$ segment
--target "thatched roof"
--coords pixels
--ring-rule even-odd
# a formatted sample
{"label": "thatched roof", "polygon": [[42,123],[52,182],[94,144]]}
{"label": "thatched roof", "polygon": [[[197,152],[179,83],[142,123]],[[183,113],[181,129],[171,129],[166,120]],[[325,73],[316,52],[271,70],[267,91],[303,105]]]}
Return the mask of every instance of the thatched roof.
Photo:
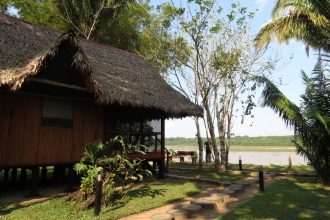
{"label": "thatched roof", "polygon": [[45,63],[47,59],[51,59],[56,58],[58,47],[64,42],[69,42],[72,47],[75,48],[74,64],[80,73],[84,76],[86,87],[95,93],[97,101],[102,104],[118,104],[122,106],[142,107],[143,108],[153,109],[164,112],[167,117],[202,116],[202,109],[194,104],[166,83],[153,67],[141,57],[131,53],[105,45],[83,39],[77,39],[69,34],[64,34],[39,25],[34,25],[0,13],[0,86],[7,85],[13,90],[19,89],[27,78],[38,74]]}

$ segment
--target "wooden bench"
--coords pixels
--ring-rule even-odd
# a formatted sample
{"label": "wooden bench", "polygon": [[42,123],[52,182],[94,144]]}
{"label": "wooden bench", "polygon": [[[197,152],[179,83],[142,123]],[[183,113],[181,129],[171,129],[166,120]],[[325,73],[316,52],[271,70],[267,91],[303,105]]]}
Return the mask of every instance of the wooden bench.
{"label": "wooden bench", "polygon": [[197,159],[197,155],[196,151],[177,151],[177,156],[181,157],[180,158],[180,163],[183,163],[184,161],[184,156],[191,156],[192,160],[192,163],[195,164]]}

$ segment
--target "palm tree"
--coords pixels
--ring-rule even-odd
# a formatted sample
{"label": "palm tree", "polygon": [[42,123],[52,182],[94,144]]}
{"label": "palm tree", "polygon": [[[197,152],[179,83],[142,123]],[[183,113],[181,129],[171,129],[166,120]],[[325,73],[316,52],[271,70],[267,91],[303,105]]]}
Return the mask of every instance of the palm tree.
{"label": "palm tree", "polygon": [[291,39],[295,39],[304,42],[307,46],[311,46],[315,48],[321,48],[327,51],[330,51],[330,0],[277,0],[272,13],[272,21],[262,28],[256,37],[257,46],[263,46],[268,44],[273,38],[277,38],[278,42],[287,42]]}
{"label": "palm tree", "polygon": [[306,90],[305,94],[301,96],[302,102],[300,107],[297,106],[287,98],[271,81],[264,77],[255,77],[256,81],[265,86],[262,93],[263,99],[263,105],[272,108],[284,120],[287,125],[293,126],[294,130],[294,142],[297,148],[297,152],[306,158],[310,164],[314,167],[325,184],[330,184],[330,80],[325,73],[325,68],[322,64],[322,60],[320,56],[311,76],[313,77],[308,77],[306,73],[302,71],[302,77],[306,86]]}

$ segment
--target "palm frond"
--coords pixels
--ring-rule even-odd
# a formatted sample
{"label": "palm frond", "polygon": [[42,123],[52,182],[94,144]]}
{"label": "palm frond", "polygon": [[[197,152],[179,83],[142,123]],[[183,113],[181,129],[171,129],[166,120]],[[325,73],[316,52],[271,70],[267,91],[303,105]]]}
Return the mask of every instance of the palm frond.
{"label": "palm frond", "polygon": [[326,51],[330,51],[330,47],[328,41],[330,42],[330,36],[326,29],[322,27],[316,26],[309,18],[301,14],[293,18],[291,17],[285,17],[274,21],[268,24],[260,30],[255,39],[256,46],[260,48],[270,43],[271,40],[275,38],[280,43],[287,42],[291,39],[295,38],[295,39],[303,42],[315,48],[322,48],[326,50]]}
{"label": "palm frond", "polygon": [[284,13],[288,13],[293,10],[297,10],[312,11],[325,17],[329,19],[330,2],[327,0],[320,1],[308,0],[278,0],[275,4],[274,9],[273,7],[272,15],[274,19],[277,19],[284,15],[282,14]]}
{"label": "palm frond", "polygon": [[257,47],[261,47],[267,45],[274,37],[279,43],[286,42],[293,38],[302,41],[307,45],[309,45],[315,48],[323,48],[327,51],[330,51],[330,45],[329,47],[330,38],[330,34],[329,30],[330,26],[330,19],[322,14],[321,14],[306,7],[307,8],[297,8],[286,15],[274,20],[262,28],[255,38],[256,43]]}
{"label": "palm frond", "polygon": [[263,105],[271,108],[276,112],[278,113],[280,117],[284,120],[287,125],[302,126],[304,123],[304,119],[301,113],[299,108],[284,95],[270,80],[265,77],[261,77],[259,76],[254,78],[254,80],[260,84],[264,84],[265,85],[264,89],[262,93],[263,99]]}

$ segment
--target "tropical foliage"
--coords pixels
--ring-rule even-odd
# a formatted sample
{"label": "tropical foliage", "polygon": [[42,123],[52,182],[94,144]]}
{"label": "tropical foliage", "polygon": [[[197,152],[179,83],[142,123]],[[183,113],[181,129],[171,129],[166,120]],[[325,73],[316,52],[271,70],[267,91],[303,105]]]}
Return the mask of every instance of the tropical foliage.
{"label": "tropical foliage", "polygon": [[272,15],[272,21],[262,28],[256,38],[257,44],[259,47],[267,44],[275,37],[280,42],[286,42],[291,39],[294,39],[302,41],[307,45],[309,45],[315,48],[321,48],[328,51],[330,50],[330,1],[328,0],[317,1],[313,0],[277,0]]}
{"label": "tropical foliage", "polygon": [[100,174],[103,184],[103,200],[104,204],[108,204],[109,202],[125,196],[125,190],[129,184],[138,181],[142,181],[145,176],[151,175],[150,171],[143,168],[143,160],[138,159],[130,160],[127,158],[126,154],[131,151],[136,152],[135,148],[124,143],[123,138],[119,136],[112,139],[108,142],[104,144],[100,141],[96,141],[93,143],[86,145],[85,151],[82,156],[81,161],[74,166],[77,173],[82,176],[81,181],[80,192],[77,194],[71,197],[72,198],[80,200],[84,200],[84,207],[87,208],[94,202],[95,189],[98,177]]}
{"label": "tropical foliage", "polygon": [[329,74],[327,74],[325,65],[324,67],[321,54],[310,78],[305,72],[302,73],[302,77],[306,87],[306,92],[301,96],[302,100],[301,106],[299,107],[292,102],[269,80],[264,77],[256,77],[257,81],[265,85],[263,92],[264,102],[263,104],[273,109],[284,120],[286,124],[294,127],[295,134],[295,138],[294,142],[297,148],[298,153],[304,156],[315,169],[324,182],[330,183],[330,83]]}

